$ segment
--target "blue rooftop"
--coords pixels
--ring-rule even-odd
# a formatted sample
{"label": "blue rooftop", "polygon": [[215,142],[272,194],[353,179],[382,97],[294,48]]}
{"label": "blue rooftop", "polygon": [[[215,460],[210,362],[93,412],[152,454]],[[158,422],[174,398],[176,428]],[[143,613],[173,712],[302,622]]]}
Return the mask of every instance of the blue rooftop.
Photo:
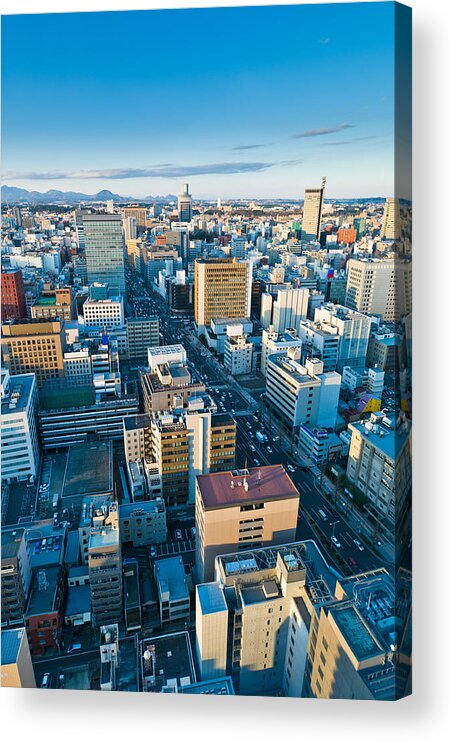
{"label": "blue rooftop", "polygon": [[223,591],[216,582],[202,584],[197,586],[197,591],[202,613],[207,614],[219,612],[227,610],[227,606]]}
{"label": "blue rooftop", "polygon": [[21,642],[25,632],[25,628],[19,628],[15,629],[3,630],[1,633],[1,664],[4,665],[15,664],[21,643]]}
{"label": "blue rooftop", "polygon": [[186,580],[183,559],[179,556],[175,556],[169,558],[156,560],[154,567],[155,571],[155,577],[159,592],[164,591],[169,591],[171,601],[182,600],[189,597],[189,592]]}

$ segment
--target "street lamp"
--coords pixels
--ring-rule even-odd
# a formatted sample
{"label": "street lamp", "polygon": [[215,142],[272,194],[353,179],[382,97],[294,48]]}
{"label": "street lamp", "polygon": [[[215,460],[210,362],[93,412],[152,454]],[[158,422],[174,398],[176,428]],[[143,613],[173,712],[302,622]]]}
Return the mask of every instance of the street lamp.
{"label": "street lamp", "polygon": [[331,540],[333,540],[334,536],[335,529],[335,525],[339,523],[340,521],[338,520],[331,523],[328,525],[332,526],[332,531]]}

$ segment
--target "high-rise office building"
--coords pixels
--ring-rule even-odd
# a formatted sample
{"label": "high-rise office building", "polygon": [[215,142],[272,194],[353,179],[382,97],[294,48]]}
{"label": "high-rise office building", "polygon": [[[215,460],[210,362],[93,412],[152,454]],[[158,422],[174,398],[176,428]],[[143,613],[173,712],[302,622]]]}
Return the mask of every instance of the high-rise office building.
{"label": "high-rise office building", "polygon": [[266,384],[265,399],[277,418],[285,422],[289,428],[296,428],[302,424],[308,426],[335,427],[338,403],[341,384],[341,376],[334,371],[323,373],[323,362],[315,358],[307,358],[304,365],[286,356],[278,355],[270,355],[267,361]]}
{"label": "high-rise office building", "polygon": [[36,476],[39,466],[39,448],[37,428],[37,412],[38,398],[35,374],[29,374],[10,376],[7,370],[1,369],[1,465],[2,479],[8,482],[31,476]]}
{"label": "high-rise office building", "polygon": [[299,327],[299,332],[305,343],[312,343],[315,350],[319,349],[328,356],[329,371],[334,360],[335,346],[334,338],[338,337],[338,343],[336,347],[336,359],[334,368],[341,373],[345,365],[358,368],[364,367],[371,327],[371,319],[360,311],[356,311],[344,306],[328,303],[315,310],[314,321],[308,325],[302,322]]}
{"label": "high-rise office building", "polygon": [[1,317],[2,321],[14,319],[27,319],[27,310],[22,272],[19,268],[3,270],[1,274]]}
{"label": "high-rise office building", "polygon": [[398,198],[387,198],[385,203],[381,231],[381,237],[385,239],[394,240],[398,240],[401,235],[400,207]]}
{"label": "high-rise office building", "polygon": [[191,196],[189,192],[189,187],[187,183],[182,185],[181,193],[178,196],[178,213],[180,222],[190,222],[192,218],[192,200]]}
{"label": "high-rise office building", "polygon": [[123,213],[125,219],[130,218],[134,218],[136,231],[141,232],[146,229],[147,223],[147,211],[146,207],[140,207],[128,207],[124,208]]}
{"label": "high-rise office building", "polygon": [[281,290],[277,290],[276,297],[274,297],[272,307],[272,318],[268,326],[272,325],[275,332],[281,333],[290,328],[297,330],[301,320],[306,318],[308,309],[309,290],[305,288],[288,288]]}
{"label": "high-rise office building", "polygon": [[123,220],[123,224],[124,236],[126,243],[129,241],[136,240],[137,238],[137,221],[135,216],[125,216]]}
{"label": "high-rise office building", "polygon": [[125,274],[124,240],[122,226],[122,217],[118,214],[82,214],[81,219],[87,266],[87,277],[90,284],[95,282],[108,283],[113,293],[117,292],[123,295],[126,291]]}
{"label": "high-rise office building", "polygon": [[397,259],[368,259],[364,260],[352,259],[348,263],[348,276],[345,302],[346,306],[359,312],[371,315],[379,315],[384,321],[397,322],[412,311],[412,267],[411,262]]}
{"label": "high-rise office building", "polygon": [[302,237],[307,240],[315,240],[319,241],[321,231],[322,215],[326,180],[323,176],[321,189],[305,189],[302,225]]}
{"label": "high-rise office building", "polygon": [[248,317],[248,263],[226,258],[196,259],[195,266],[194,300],[195,320],[198,327],[209,326],[212,319],[225,317],[232,318]]}
{"label": "high-rise office building", "polygon": [[60,378],[64,376],[64,360],[63,355],[66,344],[64,326],[60,320],[49,321],[43,320],[36,320],[32,322],[24,320],[2,325],[2,346],[4,363],[12,374],[22,374],[35,373],[39,389],[46,379]]}
{"label": "high-rise office building", "polygon": [[227,553],[232,550],[245,550],[262,546],[291,542],[295,539],[299,501],[299,493],[281,464],[256,468],[228,471],[198,476],[196,482],[195,516],[196,522],[196,564],[198,579],[202,581],[214,580],[214,559],[220,553]]}

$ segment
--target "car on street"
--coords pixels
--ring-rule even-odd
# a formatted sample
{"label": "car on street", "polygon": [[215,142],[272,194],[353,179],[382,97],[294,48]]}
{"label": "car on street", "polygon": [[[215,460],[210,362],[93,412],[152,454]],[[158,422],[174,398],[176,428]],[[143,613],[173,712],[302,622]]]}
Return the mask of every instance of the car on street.
{"label": "car on street", "polygon": [[267,446],[266,449],[269,453],[272,453],[273,451],[271,447],[269,446]]}
{"label": "car on street", "polygon": [[180,529],[176,529],[175,532],[175,536],[177,540],[182,540],[183,537],[182,532]]}
{"label": "car on street", "polygon": [[82,647],[81,643],[73,643],[67,650],[67,654],[71,654],[79,651],[83,648]]}
{"label": "car on street", "polygon": [[288,464],[287,467],[288,471],[291,471],[289,472],[294,473],[296,471],[294,467],[290,464]]}
{"label": "car on street", "polygon": [[341,548],[341,544],[338,539],[334,536],[331,537],[331,541],[337,549]]}
{"label": "car on street", "polygon": [[357,564],[355,560],[354,560],[352,556],[349,556],[347,559],[348,564],[352,567],[357,567]]}
{"label": "car on street", "polygon": [[354,539],[353,541],[354,543],[360,551],[363,551],[364,549],[364,547],[359,540],[360,539]]}
{"label": "car on street", "polygon": [[41,688],[49,688],[51,687],[51,683],[52,677],[50,673],[45,673],[42,680],[41,684]]}
{"label": "car on street", "polygon": [[254,459],[254,463],[257,467],[258,465],[259,467],[260,463],[258,459]]}
{"label": "car on street", "polygon": [[191,529],[191,535],[194,540],[196,536],[196,529],[197,528],[193,527]]}

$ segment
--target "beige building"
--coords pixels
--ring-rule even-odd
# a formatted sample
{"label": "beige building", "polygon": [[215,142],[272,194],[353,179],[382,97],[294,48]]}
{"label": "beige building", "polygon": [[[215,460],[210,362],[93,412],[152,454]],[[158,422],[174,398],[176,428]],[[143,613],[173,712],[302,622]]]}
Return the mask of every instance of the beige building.
{"label": "beige building", "polygon": [[191,374],[186,365],[186,352],[182,345],[177,344],[173,346],[164,346],[148,348],[148,362],[150,371],[141,375],[140,381],[144,400],[145,411],[149,413],[157,412],[186,406],[191,398],[201,395],[205,390],[205,385],[200,382],[192,382]]}
{"label": "beige building", "polygon": [[383,568],[338,581],[335,591],[335,600],[321,608],[311,625],[306,673],[309,685],[309,695],[319,698],[386,700],[397,700],[410,693],[411,675],[411,577],[409,573],[402,571],[396,575],[396,581]]}
{"label": "beige building", "polygon": [[9,324],[2,324],[2,347],[4,363],[12,374],[35,373],[39,389],[47,379],[64,377],[64,360],[63,356],[66,344],[64,325],[60,320],[49,321],[43,320],[19,321]]}
{"label": "beige building", "polygon": [[[85,545],[82,538],[86,538],[87,559],[92,606],[93,623],[97,626],[112,622],[117,623],[123,621],[123,586],[121,544],[117,503],[112,501],[103,507],[97,507],[93,502],[86,516],[89,523],[81,523],[79,527],[79,535],[82,540],[81,549],[83,555]],[[86,535],[82,537],[82,530],[86,530]]]}
{"label": "beige building", "polygon": [[1,631],[1,687],[28,688],[36,688],[36,683],[31,658],[27,634],[24,628],[12,629]]}
{"label": "beige building", "polygon": [[308,541],[224,554],[215,558],[215,581],[196,586],[196,646],[202,681],[228,675],[232,677],[236,692],[242,695],[286,695],[300,698],[304,694],[306,663],[311,618],[322,604],[332,600],[336,580],[313,541]]}
{"label": "beige building", "polygon": [[412,311],[412,267],[410,262],[398,259],[370,259],[365,260],[351,259],[348,263],[348,272],[345,305],[358,312],[370,315],[379,315],[384,321],[397,322]]}
{"label": "beige building", "polygon": [[319,241],[320,237],[325,187],[326,178],[323,178],[322,187],[318,189],[305,189],[303,213],[302,226],[303,237]]}
{"label": "beige building", "polygon": [[32,319],[54,319],[59,318],[63,320],[71,320],[76,318],[75,300],[73,300],[70,287],[64,287],[49,291],[45,291],[35,302],[31,308],[31,313]]}
{"label": "beige building", "polygon": [[125,218],[130,217],[134,217],[136,221],[136,226],[138,229],[142,229],[146,228],[147,222],[147,212],[146,207],[140,207],[127,207],[123,209],[123,213]]}
{"label": "beige building", "polygon": [[195,501],[196,539],[196,564],[199,581],[211,581],[214,577],[214,560],[217,555],[237,550],[244,550],[266,545],[287,543],[295,539],[299,501],[299,493],[281,464],[246,470],[235,470],[197,476]]}
{"label": "beige building", "polygon": [[123,423],[126,460],[129,467],[135,462],[144,460],[145,464],[150,461],[155,462],[160,478],[161,493],[168,507],[195,502],[195,481],[198,474],[222,471],[234,467],[236,452],[236,422],[229,414],[217,414],[211,398],[206,396],[192,400],[182,409],[170,411],[162,411],[153,415],[146,414],[125,418]]}
{"label": "beige building", "polygon": [[401,228],[400,207],[398,198],[387,198],[385,203],[381,230],[381,236],[383,239],[398,240],[401,234]]}
{"label": "beige building", "polygon": [[247,285],[248,269],[248,262],[240,262],[235,259],[221,258],[195,260],[194,303],[195,321],[198,327],[205,327],[210,325],[212,319],[223,317],[236,318],[248,316],[248,289]]}
{"label": "beige building", "polygon": [[215,581],[196,586],[196,647],[202,681],[230,675],[236,692],[245,695],[384,700],[397,700],[410,692],[411,670],[411,575],[402,569],[394,579],[384,568],[342,579],[327,564],[313,540],[220,555],[215,559]]}

